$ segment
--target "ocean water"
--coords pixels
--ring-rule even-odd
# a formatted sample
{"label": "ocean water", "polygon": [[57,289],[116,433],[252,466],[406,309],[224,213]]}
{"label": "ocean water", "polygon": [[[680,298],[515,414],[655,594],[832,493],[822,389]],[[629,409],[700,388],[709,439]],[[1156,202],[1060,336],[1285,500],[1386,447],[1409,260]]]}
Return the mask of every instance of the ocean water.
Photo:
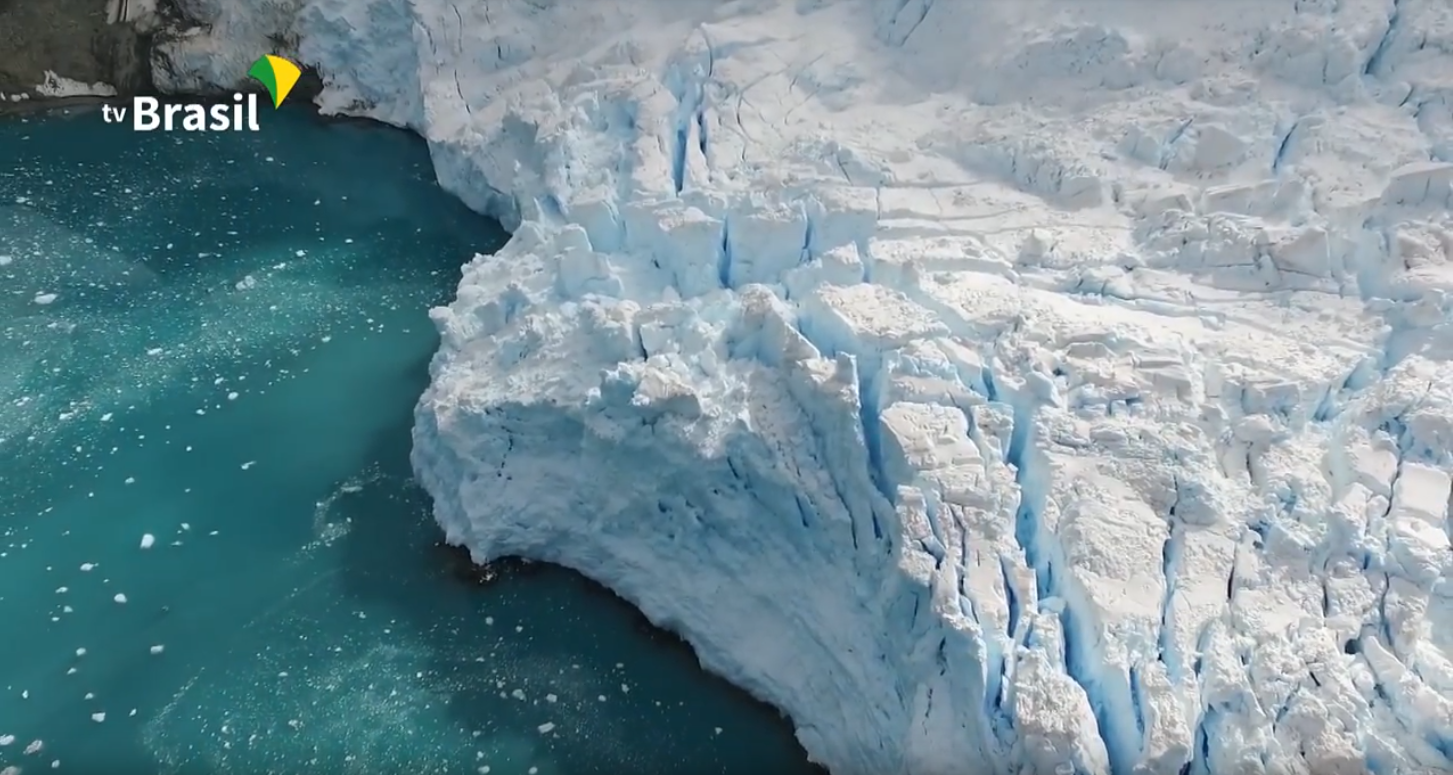
{"label": "ocean water", "polygon": [[401,132],[355,123],[322,124],[300,109],[267,115],[258,134],[138,134],[103,123],[92,109],[0,120],[0,770],[141,773],[766,773],[814,773],[781,717],[701,670],[690,652],[608,593],[561,569],[507,565],[486,584],[456,552],[437,546],[426,497],[409,479],[409,427],[436,340],[426,309],[449,298],[464,260],[500,247],[507,235],[437,189],[422,142]]}

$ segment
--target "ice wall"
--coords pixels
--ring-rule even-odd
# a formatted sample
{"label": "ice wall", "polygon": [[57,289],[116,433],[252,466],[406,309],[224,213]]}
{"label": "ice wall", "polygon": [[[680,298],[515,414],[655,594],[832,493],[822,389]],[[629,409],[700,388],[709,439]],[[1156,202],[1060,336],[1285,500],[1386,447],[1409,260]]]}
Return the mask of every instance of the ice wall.
{"label": "ice wall", "polygon": [[279,40],[323,73],[322,108],[408,126],[429,139],[442,183],[516,231],[507,249],[466,265],[456,302],[433,313],[444,339],[417,414],[415,464],[447,535],[482,560],[513,553],[572,566],[607,584],[694,644],[704,664],[790,713],[808,752],[839,775],[1023,773],[1430,772],[1453,768],[1453,588],[1448,587],[1453,414],[1449,289],[1453,289],[1453,8],[1437,0],[978,3],[924,0],[759,1],[401,0],[194,1],[205,24],[160,52],[157,79],[181,89],[227,84]]}

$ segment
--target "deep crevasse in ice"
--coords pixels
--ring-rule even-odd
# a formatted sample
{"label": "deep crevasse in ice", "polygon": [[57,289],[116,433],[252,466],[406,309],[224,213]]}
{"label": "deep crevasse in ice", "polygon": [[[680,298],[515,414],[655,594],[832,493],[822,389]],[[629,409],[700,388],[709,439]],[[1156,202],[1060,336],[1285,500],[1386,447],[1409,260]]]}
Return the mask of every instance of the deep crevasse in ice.
{"label": "deep crevasse in ice", "polygon": [[233,84],[268,41],[290,40],[326,77],[322,108],[412,127],[430,140],[442,183],[516,230],[507,249],[466,266],[456,302],[434,313],[444,340],[417,415],[415,462],[448,535],[483,559],[510,553],[563,563],[601,580],[692,641],[705,664],[790,713],[809,752],[840,775],[894,772],[953,775],[990,765],[1026,773],[1423,772],[1453,767],[1453,588],[1448,587],[1450,468],[1453,463],[1453,217],[1453,9],[1437,0],[1275,0],[1253,3],[882,0],[552,2],[403,0],[193,0],[204,27],[163,48],[159,78],[175,88]]}

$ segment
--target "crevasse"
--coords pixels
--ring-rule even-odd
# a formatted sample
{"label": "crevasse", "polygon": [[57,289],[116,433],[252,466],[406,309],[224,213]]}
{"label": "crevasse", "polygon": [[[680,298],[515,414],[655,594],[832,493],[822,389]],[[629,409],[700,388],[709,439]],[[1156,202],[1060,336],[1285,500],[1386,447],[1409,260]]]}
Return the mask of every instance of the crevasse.
{"label": "crevasse", "polygon": [[1453,401],[1448,290],[1453,283],[1447,79],[1453,72],[1453,10],[1433,0],[1180,4],[1175,15],[1145,14],[1143,3],[849,1],[833,2],[309,0],[229,4],[198,0],[199,27],[158,50],[157,80],[177,90],[233,85],[268,41],[289,40],[325,80],[321,108],[410,127],[429,140],[441,183],[515,232],[507,249],[465,266],[456,302],[433,313],[443,339],[416,416],[414,463],[447,536],[483,559],[513,554],[569,565],[603,582],[691,641],[704,664],[789,713],[808,752],[839,775],[951,775],[987,768],[1025,773],[1416,772],[1453,767],[1453,594],[1447,584]]}

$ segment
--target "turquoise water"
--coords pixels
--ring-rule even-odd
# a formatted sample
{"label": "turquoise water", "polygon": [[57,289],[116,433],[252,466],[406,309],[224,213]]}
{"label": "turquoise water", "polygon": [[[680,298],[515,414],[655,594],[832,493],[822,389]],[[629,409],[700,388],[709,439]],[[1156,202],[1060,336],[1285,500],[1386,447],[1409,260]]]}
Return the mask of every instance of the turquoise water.
{"label": "turquoise water", "polygon": [[464,259],[499,247],[507,236],[436,188],[422,144],[409,135],[357,123],[321,124],[302,111],[269,114],[260,133],[139,135],[84,110],[0,121],[0,628],[0,764],[28,772],[438,773],[811,773],[782,719],[701,670],[687,649],[649,627],[625,604],[567,571],[540,567],[475,584],[455,554],[438,546],[425,495],[409,481],[409,425],[436,340],[426,310],[449,297]]}

